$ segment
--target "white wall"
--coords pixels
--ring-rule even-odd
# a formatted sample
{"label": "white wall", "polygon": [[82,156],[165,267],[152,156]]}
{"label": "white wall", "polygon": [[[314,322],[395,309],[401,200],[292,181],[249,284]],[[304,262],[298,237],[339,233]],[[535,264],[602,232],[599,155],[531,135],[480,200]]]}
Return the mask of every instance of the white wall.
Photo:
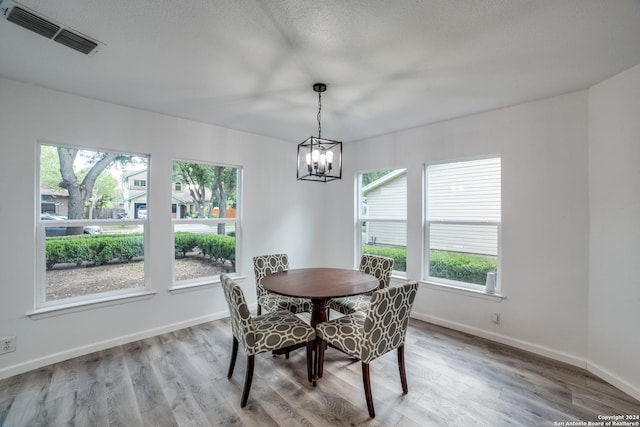
{"label": "white wall", "polygon": [[640,398],[640,275],[638,271],[638,263],[640,259],[640,64],[593,87],[589,91],[589,187],[591,224],[590,229],[590,280],[588,346],[590,370],[606,377],[614,377],[620,388]]}
{"label": "white wall", "polygon": [[[640,367],[637,356],[640,352],[640,282],[636,267],[640,254],[640,65],[584,91],[565,95],[373,138],[348,145],[346,177],[358,170],[407,167],[409,200],[407,270],[409,279],[421,279],[421,203],[423,165],[428,162],[497,154],[502,157],[502,243],[501,288],[506,298],[502,301],[422,284],[413,313],[415,317],[528,350],[586,368],[640,400]],[[343,237],[334,243],[337,248],[347,248],[333,254],[336,260],[355,251],[344,229]],[[348,203],[352,194],[346,185],[340,197],[342,203]],[[490,323],[490,313],[501,313],[501,325]]]}
{"label": "white wall", "polygon": [[[417,128],[354,143],[345,155],[348,175],[359,169],[408,167],[408,194],[409,194],[407,266],[409,279],[419,279],[421,275],[421,217],[422,171],[425,162],[499,154],[502,159],[502,264],[500,271],[502,292],[507,298],[501,301],[463,292],[454,292],[422,284],[414,309],[416,317],[538,352],[580,366],[586,366],[587,352],[588,242],[587,111],[587,92],[583,91],[486,113]],[[352,248],[351,234],[345,233],[335,246]],[[490,322],[492,313],[501,313],[501,325]],[[342,202],[349,203],[351,195],[345,192]],[[348,256],[346,249],[335,256]]]}
{"label": "white wall", "polygon": [[[345,141],[343,180],[323,185],[294,181],[295,146],[291,143],[90,100],[0,79],[0,193],[5,203],[0,208],[1,237],[0,336],[18,335],[18,351],[0,356],[0,378],[58,360],[227,314],[219,287],[170,295],[172,257],[170,216],[152,213],[165,211],[170,202],[170,169],[173,158],[221,162],[244,166],[242,255],[237,268],[249,278],[242,283],[246,294],[254,302],[251,256],[268,252],[289,252],[292,267],[326,266],[353,267],[355,263],[354,177],[357,170],[406,167],[408,180],[408,278],[421,278],[421,218],[422,170],[425,162],[498,154],[502,157],[503,212],[501,284],[504,301],[422,285],[414,308],[416,317],[587,367],[640,399],[640,374],[635,356],[640,350],[638,327],[639,286],[633,270],[638,256],[639,181],[639,101],[640,71],[637,67],[587,90],[356,142]],[[24,315],[33,309],[35,273],[36,141],[40,139],[104,149],[130,151],[151,154],[149,211],[152,246],[145,258],[154,266],[149,277],[157,294],[151,299],[36,320]],[[501,313],[501,325],[490,323],[491,313]]]}
{"label": "white wall", "polygon": [[[251,257],[266,252],[289,252],[291,266],[306,266],[313,258],[312,247],[299,237],[308,231],[308,213],[320,210],[320,186],[298,184],[295,179],[295,146],[284,142],[198,123],[95,101],[6,80],[0,78],[0,193],[4,202],[0,207],[1,235],[0,337],[17,335],[17,351],[0,356],[0,378],[73,356],[228,314],[221,288],[215,287],[177,294],[166,291],[171,285],[173,256],[170,211],[166,210],[171,201],[171,163],[175,158],[219,162],[243,166],[244,173],[242,257],[238,261],[238,271],[248,277],[242,283],[250,303],[256,303]],[[24,315],[34,309],[35,260],[36,182],[36,142],[42,140],[101,149],[150,154],[149,228],[151,245],[144,259],[152,266],[148,277],[157,295],[149,299],[35,320]],[[287,168],[281,165],[286,158]]]}

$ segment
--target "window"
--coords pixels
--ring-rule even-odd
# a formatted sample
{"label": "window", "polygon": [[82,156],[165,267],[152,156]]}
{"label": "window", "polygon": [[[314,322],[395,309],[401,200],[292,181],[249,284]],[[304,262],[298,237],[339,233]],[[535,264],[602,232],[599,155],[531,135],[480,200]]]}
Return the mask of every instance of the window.
{"label": "window", "polygon": [[357,208],[357,225],[356,239],[361,254],[365,253],[386,256],[394,259],[394,274],[406,276],[406,229],[407,207],[407,188],[406,169],[388,169],[358,173]]}
{"label": "window", "polygon": [[456,285],[484,291],[488,280],[495,280],[498,270],[499,243],[501,214],[501,158],[487,158],[476,160],[427,165],[426,171],[425,268],[427,280],[434,282]]}
{"label": "window", "polygon": [[134,176],[143,176],[146,184],[148,157],[138,155],[98,151],[88,149],[41,144],[39,148],[39,160],[40,201],[37,212],[37,235],[38,261],[37,308],[52,307],[117,295],[127,295],[145,289],[144,255],[145,251],[145,222],[130,220],[134,215],[136,205],[144,201],[146,208],[146,193],[129,191],[128,179]]}
{"label": "window", "polygon": [[237,234],[240,225],[238,212],[240,169],[236,167],[203,163],[194,163],[183,161],[173,161],[173,178],[175,183],[180,182],[184,191],[178,197],[174,196],[172,209],[174,232],[175,257],[174,266],[174,277],[175,287],[192,286],[209,283],[217,279],[220,273],[231,273],[236,271]]}
{"label": "window", "polygon": [[176,182],[174,187],[176,192],[181,192],[182,190],[182,184],[180,182]]}
{"label": "window", "polygon": [[133,186],[136,187],[146,187],[147,181],[143,179],[136,179],[134,180],[133,181]]}

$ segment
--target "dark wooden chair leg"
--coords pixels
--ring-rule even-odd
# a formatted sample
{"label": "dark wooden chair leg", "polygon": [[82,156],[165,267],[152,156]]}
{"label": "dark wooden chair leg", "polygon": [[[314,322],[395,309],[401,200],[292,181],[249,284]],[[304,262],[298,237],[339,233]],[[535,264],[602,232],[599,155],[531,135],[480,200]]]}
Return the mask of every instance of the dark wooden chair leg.
{"label": "dark wooden chair leg", "polygon": [[241,403],[241,407],[245,407],[247,402],[249,393],[251,386],[255,359],[255,355],[250,355],[252,356],[247,356],[247,369],[245,378],[245,382],[243,392]]}
{"label": "dark wooden chair leg", "polygon": [[313,357],[314,341],[308,341],[306,347],[307,355],[307,365],[308,381],[311,382],[313,381]]}
{"label": "dark wooden chair leg", "polygon": [[400,346],[397,350],[397,356],[401,382],[402,386],[403,394],[408,394],[408,387],[407,383],[405,367],[404,352],[404,346]]}
{"label": "dark wooden chair leg", "polygon": [[259,304],[257,304],[257,315],[261,315],[261,305]]}
{"label": "dark wooden chair leg", "polygon": [[375,417],[375,413],[374,408],[372,396],[370,380],[370,375],[369,364],[362,362],[363,381],[366,401],[370,417],[373,418]]}
{"label": "dark wooden chair leg", "polygon": [[288,348],[287,348],[285,352],[285,358],[288,359],[289,359],[290,352]]}
{"label": "dark wooden chair leg", "polygon": [[321,379],[323,375],[324,355],[325,345],[325,341],[321,339],[316,339],[316,377]]}
{"label": "dark wooden chair leg", "polygon": [[236,338],[234,336],[233,341],[232,351],[229,369],[227,378],[230,379],[232,376],[234,369],[237,355],[238,351],[238,342]]}

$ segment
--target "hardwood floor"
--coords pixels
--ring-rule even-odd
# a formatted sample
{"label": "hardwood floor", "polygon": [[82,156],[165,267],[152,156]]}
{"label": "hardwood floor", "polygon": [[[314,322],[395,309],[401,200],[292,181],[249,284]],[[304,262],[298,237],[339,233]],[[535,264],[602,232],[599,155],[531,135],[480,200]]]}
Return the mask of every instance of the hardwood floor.
{"label": "hardwood floor", "polygon": [[372,389],[376,412],[375,420],[368,417],[362,382],[361,365],[334,349],[326,350],[324,376],[315,388],[306,380],[305,349],[294,351],[288,360],[283,356],[257,355],[252,388],[246,409],[239,408],[245,372],[246,356],[240,348],[233,379],[226,378],[232,342],[229,320],[223,319],[69,360],[0,381],[0,425],[9,427],[30,426],[205,426],[232,425],[261,426],[501,426],[505,425],[552,426],[562,423],[598,421],[598,415],[640,415],[640,402],[585,371],[482,339],[415,320],[411,321],[405,349],[409,394],[402,395],[395,350],[371,363]]}

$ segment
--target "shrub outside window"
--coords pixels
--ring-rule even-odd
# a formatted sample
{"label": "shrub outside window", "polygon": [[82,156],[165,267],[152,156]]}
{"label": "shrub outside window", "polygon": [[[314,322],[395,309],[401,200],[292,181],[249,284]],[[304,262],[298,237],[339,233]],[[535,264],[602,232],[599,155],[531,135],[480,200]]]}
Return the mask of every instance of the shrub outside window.
{"label": "shrub outside window", "polygon": [[480,290],[491,291],[484,288],[486,284],[495,280],[498,272],[501,213],[501,158],[496,157],[483,159],[435,164],[426,167],[426,176],[425,263],[426,279],[432,282],[450,284]]}
{"label": "shrub outside window", "polygon": [[175,160],[173,164],[173,187],[171,214],[173,219],[175,255],[174,268],[174,287],[193,286],[216,281],[220,273],[232,273],[236,271],[237,234],[239,226],[239,191],[240,169],[232,166]]}
{"label": "shrub outside window", "polygon": [[37,244],[39,272],[36,293],[36,308],[52,307],[117,295],[125,295],[146,289],[144,263],[146,222],[132,220],[136,207],[143,202],[146,210],[146,192],[131,192],[127,181],[130,176],[143,176],[146,184],[147,177],[148,157],[135,154],[108,152],[82,148],[47,144],[39,144],[39,202],[37,206]]}
{"label": "shrub outside window", "polygon": [[356,238],[361,254],[372,254],[386,256],[394,259],[394,275],[406,276],[406,233],[407,211],[407,190],[406,169],[387,169],[358,173],[357,208],[357,217],[358,227]]}

